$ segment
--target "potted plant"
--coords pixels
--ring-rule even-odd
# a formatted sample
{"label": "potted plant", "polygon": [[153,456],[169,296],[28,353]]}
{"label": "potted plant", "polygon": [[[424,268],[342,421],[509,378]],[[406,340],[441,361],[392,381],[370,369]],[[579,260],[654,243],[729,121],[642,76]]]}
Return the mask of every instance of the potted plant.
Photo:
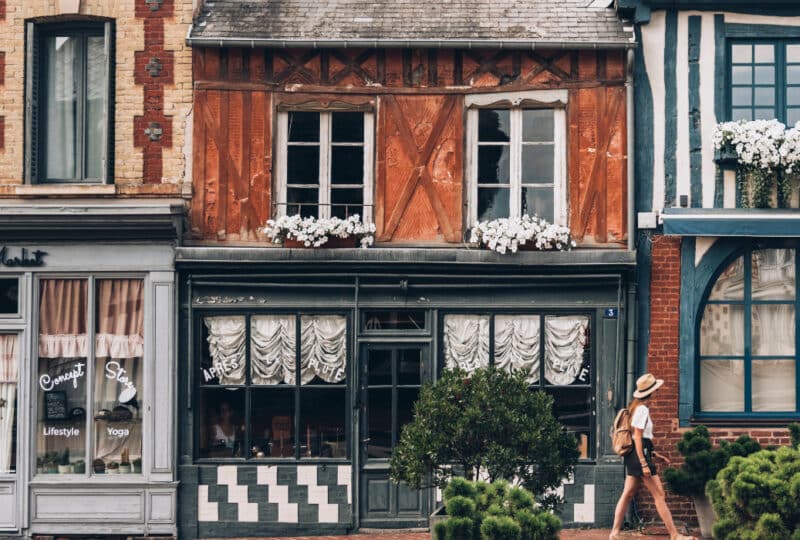
{"label": "potted plant", "polygon": [[112,462],[108,464],[106,472],[108,474],[119,474],[120,472],[120,466],[118,462],[112,461]]}
{"label": "potted plant", "polygon": [[725,467],[733,456],[746,456],[760,450],[760,444],[745,434],[741,436],[733,442],[721,441],[718,447],[714,449],[708,429],[704,426],[699,426],[684,433],[677,445],[678,450],[683,457],[684,461],[680,468],[668,468],[663,473],[667,488],[677,494],[692,498],[700,527],[702,536],[711,537],[713,524],[716,520],[716,515],[706,495],[706,484],[715,477],[720,470]]}
{"label": "potted plant", "polygon": [[93,469],[95,474],[105,474],[106,470],[106,466],[104,461],[102,459],[98,458],[93,461]]}
{"label": "potted plant", "polygon": [[489,249],[502,254],[509,252],[514,253],[519,250],[566,251],[576,246],[568,227],[552,224],[536,216],[530,216],[526,214],[519,218],[501,218],[489,221],[479,222],[472,227],[470,237],[470,243],[482,245]]}
{"label": "potted plant", "polygon": [[45,473],[50,474],[54,474],[58,473],[58,455],[55,451],[51,453],[46,455],[45,460]]}
{"label": "potted plant", "polygon": [[77,461],[73,463],[72,468],[73,466],[73,472],[76,474],[85,474],[86,470],[86,465],[84,460],[77,460]]}
{"label": "potted plant", "polygon": [[44,467],[44,458],[40,456],[38,456],[36,462],[36,472],[37,474],[41,474],[45,472]]}
{"label": "potted plant", "polygon": [[59,474],[68,474],[72,472],[69,457],[69,448],[66,448],[60,456],[57,467]]}
{"label": "potted plant", "polygon": [[129,474],[131,471],[131,465],[129,459],[129,452],[127,448],[123,448],[121,455],[121,461],[119,465],[119,474]]}
{"label": "potted plant", "polygon": [[359,215],[355,214],[344,219],[336,217],[329,218],[301,217],[300,215],[282,216],[275,220],[269,220],[263,230],[266,235],[274,244],[282,244],[286,247],[354,247],[358,244],[363,248],[369,247],[374,241],[375,224],[369,223],[363,223]]}
{"label": "potted plant", "polygon": [[132,472],[138,474],[142,472],[142,461],[141,457],[137,457],[139,458],[135,458],[132,462]]}

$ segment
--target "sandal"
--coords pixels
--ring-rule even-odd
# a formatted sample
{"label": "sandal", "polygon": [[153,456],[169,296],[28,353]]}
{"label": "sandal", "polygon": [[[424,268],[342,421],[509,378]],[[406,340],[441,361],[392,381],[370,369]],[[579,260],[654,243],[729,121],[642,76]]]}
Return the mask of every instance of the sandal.
{"label": "sandal", "polygon": [[672,540],[697,540],[696,537],[692,536],[687,536],[682,534],[678,534],[678,535],[671,539]]}

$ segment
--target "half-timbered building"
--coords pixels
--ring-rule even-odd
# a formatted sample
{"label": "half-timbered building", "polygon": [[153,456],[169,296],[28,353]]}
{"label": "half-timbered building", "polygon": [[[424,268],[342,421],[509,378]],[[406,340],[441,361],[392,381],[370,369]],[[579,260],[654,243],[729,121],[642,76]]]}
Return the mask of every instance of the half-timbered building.
{"label": "half-timbered building", "polygon": [[[389,481],[388,460],[421,386],[452,365],[470,369],[491,364],[528,370],[532,388],[553,393],[557,414],[579,442],[582,461],[563,487],[566,523],[609,523],[623,470],[609,447],[607,426],[634,369],[630,361],[633,256],[629,160],[632,95],[630,52],[633,37],[606,2],[485,1],[392,3],[218,0],[203,4],[189,34],[194,72],[193,187],[187,239],[175,258],[180,273],[179,410],[180,531],[187,538],[346,531],[372,527],[424,526],[438,498],[433,490],[415,491]],[[359,215],[376,226],[374,246],[367,248],[295,248],[270,242],[263,230],[267,219],[296,214],[321,218]],[[500,254],[469,242],[475,222],[528,214],[568,227],[577,246],[570,251],[524,251]]]}

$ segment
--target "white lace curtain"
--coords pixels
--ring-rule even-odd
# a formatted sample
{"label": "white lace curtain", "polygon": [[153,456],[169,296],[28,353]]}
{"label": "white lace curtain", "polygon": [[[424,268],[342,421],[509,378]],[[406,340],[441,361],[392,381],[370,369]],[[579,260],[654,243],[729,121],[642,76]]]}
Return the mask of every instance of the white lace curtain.
{"label": "white lace curtain", "polygon": [[[251,383],[260,385],[295,384],[296,327],[294,315],[264,315],[251,317]],[[338,383],[346,379],[346,318],[336,315],[301,317],[301,384],[308,384],[317,377],[327,383]],[[221,384],[245,384],[245,318],[240,316],[206,317],[205,322],[209,332],[208,340],[210,353]]]}
{"label": "white lace curtain", "polygon": [[13,450],[13,426],[14,426],[18,369],[18,334],[0,334],[0,399],[5,400],[5,404],[0,410],[0,472],[7,472],[11,470]]}
{"label": "white lace curtain", "polygon": [[[548,383],[559,385],[573,384],[579,375],[588,341],[588,318],[584,316],[547,316],[544,323],[545,377]],[[526,372],[529,384],[539,382],[539,362],[541,342],[540,329],[540,317],[535,315],[496,315],[495,319],[494,364],[503,369]],[[469,372],[488,365],[489,355],[489,316],[452,314],[444,317],[443,336],[446,368],[452,369],[457,367]]]}

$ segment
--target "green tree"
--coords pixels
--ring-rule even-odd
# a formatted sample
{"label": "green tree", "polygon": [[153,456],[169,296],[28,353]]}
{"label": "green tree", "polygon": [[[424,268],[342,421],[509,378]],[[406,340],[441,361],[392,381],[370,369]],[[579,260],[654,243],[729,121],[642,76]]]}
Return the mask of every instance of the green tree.
{"label": "green tree", "polygon": [[441,487],[460,469],[468,479],[478,478],[482,472],[491,481],[498,479],[519,479],[527,489],[538,495],[556,487],[572,472],[579,455],[576,438],[565,431],[552,412],[553,398],[542,391],[531,391],[524,376],[489,367],[468,374],[460,370],[446,370],[436,383],[423,386],[414,409],[414,419],[403,428],[399,444],[395,449],[390,460],[392,478],[418,488],[429,484]]}

